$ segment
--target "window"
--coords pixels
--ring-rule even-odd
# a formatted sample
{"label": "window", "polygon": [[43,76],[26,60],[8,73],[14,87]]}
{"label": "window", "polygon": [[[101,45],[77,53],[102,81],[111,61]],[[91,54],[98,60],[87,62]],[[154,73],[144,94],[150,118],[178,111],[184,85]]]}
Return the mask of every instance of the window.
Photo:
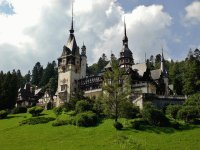
{"label": "window", "polygon": [[66,65],[66,60],[64,58],[62,61],[63,66],[65,63]]}
{"label": "window", "polygon": [[67,89],[67,85],[65,84],[63,85],[61,85],[61,91],[65,91]]}

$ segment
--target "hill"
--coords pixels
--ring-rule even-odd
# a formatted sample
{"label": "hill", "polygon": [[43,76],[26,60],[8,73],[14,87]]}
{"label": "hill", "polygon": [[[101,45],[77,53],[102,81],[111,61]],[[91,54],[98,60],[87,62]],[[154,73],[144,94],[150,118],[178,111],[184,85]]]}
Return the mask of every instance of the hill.
{"label": "hill", "polygon": [[[63,150],[94,150],[118,150],[125,149],[123,150],[136,149],[144,149],[153,150],[157,149],[162,150],[174,149],[179,150],[188,149],[195,150],[199,149],[200,145],[200,141],[199,137],[200,133],[200,126],[192,126],[191,128],[184,130],[176,130],[172,128],[147,127],[143,130],[137,130],[126,128],[121,131],[117,131],[113,126],[113,120],[104,120],[99,126],[95,127],[86,128],[78,127],[70,125],[57,127],[53,127],[50,122],[46,124],[30,125],[19,126],[19,122],[31,116],[28,114],[19,114],[17,115],[11,115],[6,119],[0,120],[0,149],[3,150],[22,150],[26,149],[31,150],[56,150],[54,149]],[[43,116],[54,116],[52,111],[46,111]],[[126,120],[121,120],[125,124]]]}

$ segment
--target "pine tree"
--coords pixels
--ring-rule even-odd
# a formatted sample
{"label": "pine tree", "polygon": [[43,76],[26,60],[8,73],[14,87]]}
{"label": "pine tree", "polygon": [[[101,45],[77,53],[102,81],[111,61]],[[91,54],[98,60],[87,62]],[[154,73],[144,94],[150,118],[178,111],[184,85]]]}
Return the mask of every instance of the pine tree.
{"label": "pine tree", "polygon": [[43,68],[40,63],[41,62],[37,62],[34,67],[32,71],[32,76],[31,83],[34,85],[38,86],[41,81],[41,80],[43,73]]}
{"label": "pine tree", "polygon": [[129,83],[129,76],[125,75],[123,70],[118,67],[118,64],[116,60],[113,60],[111,64],[112,64],[112,69],[105,72],[103,78],[104,81],[103,86],[103,99],[106,107],[107,113],[107,114],[112,115],[114,116],[115,120],[116,123],[121,113],[120,111],[122,106],[124,102],[128,101],[128,96],[129,98],[131,87],[126,83]]}
{"label": "pine tree", "polygon": [[44,71],[40,84],[40,86],[44,86],[48,84],[49,80],[52,78],[56,78],[57,72],[56,68],[55,70],[56,65],[54,60],[52,63],[48,63],[47,66]]}

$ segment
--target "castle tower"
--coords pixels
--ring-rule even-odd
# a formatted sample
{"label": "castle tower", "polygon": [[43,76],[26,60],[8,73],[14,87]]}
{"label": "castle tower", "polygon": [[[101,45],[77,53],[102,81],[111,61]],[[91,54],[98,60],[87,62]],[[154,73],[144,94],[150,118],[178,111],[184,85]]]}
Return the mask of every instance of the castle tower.
{"label": "castle tower", "polygon": [[86,72],[87,60],[86,51],[86,47],[83,42],[83,45],[81,49],[82,50],[81,53],[81,73],[80,78],[85,78],[86,76]]}
{"label": "castle tower", "polygon": [[165,88],[165,95],[169,95],[169,89],[168,91],[169,87],[169,83],[168,74],[166,69],[164,65],[164,61],[166,61],[164,59],[163,50],[162,48],[161,61],[160,68],[163,80],[164,80]]}
{"label": "castle tower", "polygon": [[124,21],[124,36],[122,42],[123,40],[123,46],[121,52],[120,51],[119,66],[122,68],[127,68],[125,69],[131,68],[134,62],[133,63],[133,58],[132,53],[128,46],[128,39],[126,31],[126,27],[125,18]]}
{"label": "castle tower", "polygon": [[160,69],[163,73],[164,69],[164,61],[163,50],[162,48],[161,61]]}
{"label": "castle tower", "polygon": [[[66,44],[63,46],[63,50],[61,55],[58,59],[58,80],[57,99],[56,106],[59,106],[63,104],[64,102],[69,101],[70,97],[78,90],[78,81],[81,77],[85,77],[86,71],[86,48],[83,50],[82,48],[82,52],[81,56],[79,52],[79,48],[77,45],[76,40],[74,35],[73,16],[73,5],[72,7],[72,16],[71,29],[68,31],[70,32],[69,37]],[[84,56],[82,55],[85,54]],[[84,68],[85,65],[85,70]]]}

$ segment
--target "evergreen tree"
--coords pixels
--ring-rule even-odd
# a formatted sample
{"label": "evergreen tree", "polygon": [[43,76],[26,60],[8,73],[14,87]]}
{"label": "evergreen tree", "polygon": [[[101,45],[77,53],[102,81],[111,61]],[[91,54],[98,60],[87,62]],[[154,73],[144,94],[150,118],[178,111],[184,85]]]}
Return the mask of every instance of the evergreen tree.
{"label": "evergreen tree", "polygon": [[184,63],[183,61],[181,62],[176,62],[171,64],[169,68],[169,78],[171,83],[173,84],[174,88],[174,92],[179,95],[182,95],[183,93],[183,81],[184,67]]}
{"label": "evergreen tree", "polygon": [[118,63],[116,60],[112,60],[112,69],[105,72],[103,78],[104,78],[103,89],[104,91],[103,98],[106,108],[107,114],[112,115],[114,116],[115,120],[116,123],[121,113],[120,111],[122,107],[124,102],[128,101],[128,97],[130,93],[130,87],[127,83],[129,82],[129,76],[125,75],[123,70],[118,67]]}
{"label": "evergreen tree", "polygon": [[37,62],[34,67],[32,71],[32,76],[31,83],[34,85],[38,86],[41,81],[41,80],[43,73],[43,68],[40,63],[41,62]]}
{"label": "evergreen tree", "polygon": [[0,75],[0,80],[2,80],[1,84],[0,85],[1,86],[0,89],[0,109],[11,109],[13,108],[15,104],[17,99],[18,89],[18,81],[19,83],[17,76],[17,74],[15,70],[13,70],[12,75],[9,71],[7,74],[3,74],[2,71]]}
{"label": "evergreen tree", "polygon": [[31,80],[31,73],[29,69],[28,73],[24,76],[25,83],[29,83]]}
{"label": "evergreen tree", "polygon": [[184,94],[188,95],[193,94],[197,91],[198,85],[197,86],[199,78],[198,76],[199,68],[199,63],[191,57],[189,57],[191,58],[185,61],[184,70],[183,83],[184,81],[183,90]]}
{"label": "evergreen tree", "polygon": [[18,83],[18,89],[23,87],[24,86],[26,82],[25,83],[25,78],[21,75],[21,71],[19,70],[17,70],[16,75],[17,75]]}
{"label": "evergreen tree", "polygon": [[44,86],[47,85],[51,77],[52,78],[56,78],[57,72],[56,68],[55,70],[56,65],[54,60],[52,63],[48,63],[47,66],[44,71],[40,84],[40,86]]}

